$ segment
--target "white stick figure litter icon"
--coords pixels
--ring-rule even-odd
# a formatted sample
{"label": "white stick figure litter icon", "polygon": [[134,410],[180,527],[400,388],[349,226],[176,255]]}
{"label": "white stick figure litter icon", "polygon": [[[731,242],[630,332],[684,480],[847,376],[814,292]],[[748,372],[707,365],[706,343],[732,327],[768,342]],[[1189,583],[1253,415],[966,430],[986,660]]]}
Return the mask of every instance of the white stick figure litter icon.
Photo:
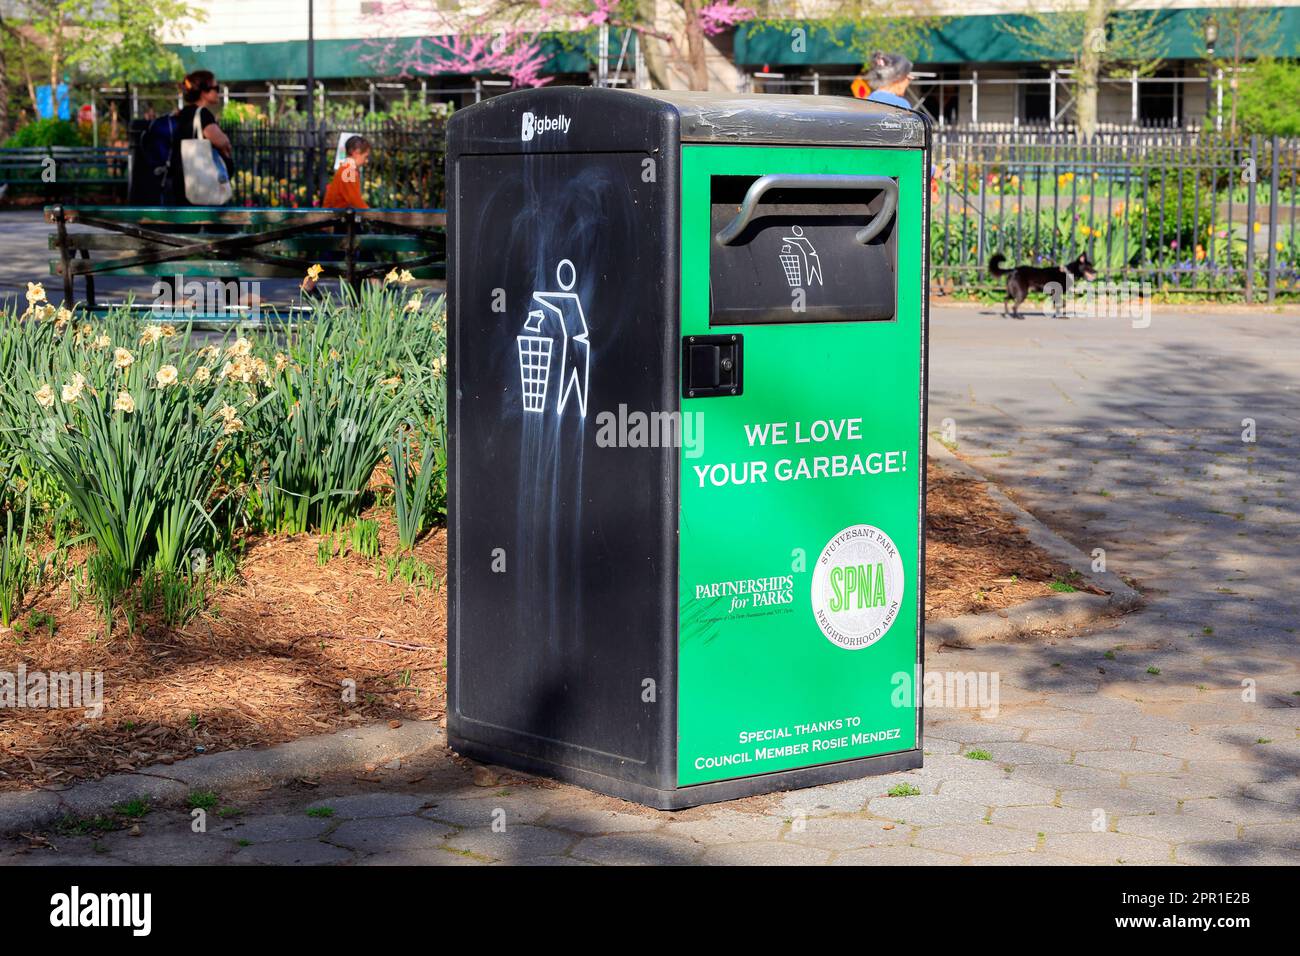
{"label": "white stick figure litter icon", "polygon": [[562,414],[570,396],[575,396],[579,415],[585,418],[589,372],[589,352],[588,329],[581,301],[572,290],[576,283],[576,269],[570,260],[564,258],[556,267],[556,279],[561,292],[534,291],[530,308],[524,327],[525,334],[517,335],[524,412],[541,413],[545,412],[557,335],[545,332],[558,331],[560,340],[557,415]]}
{"label": "white stick figure litter icon", "polygon": [[794,224],[791,228],[792,235],[782,237],[783,245],[778,256],[790,288],[809,287],[823,284],[819,257],[810,240],[804,236],[803,228]]}

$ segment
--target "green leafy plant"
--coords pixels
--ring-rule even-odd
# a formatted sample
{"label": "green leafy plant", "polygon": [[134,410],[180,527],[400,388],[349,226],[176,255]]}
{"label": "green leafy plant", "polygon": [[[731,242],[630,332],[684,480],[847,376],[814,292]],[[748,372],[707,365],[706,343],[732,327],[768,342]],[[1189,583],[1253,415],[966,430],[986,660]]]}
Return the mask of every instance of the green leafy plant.
{"label": "green leafy plant", "polygon": [[[147,323],[123,309],[95,317],[50,305],[38,283],[28,289],[28,308],[0,311],[0,470],[9,479],[0,490],[4,615],[14,617],[20,602],[18,584],[67,584],[73,609],[91,600],[111,637],[118,621],[131,633],[157,622],[180,627],[204,607],[214,584],[235,578],[242,530],[320,531],[319,561],[346,550],[376,561],[377,573],[417,588],[441,588],[443,576],[408,550],[446,512],[445,319],[441,297],[427,303],[395,273],[391,280],[323,301],[312,323],[216,341],[193,338],[188,329]],[[359,516],[375,500],[392,506],[404,555],[381,560],[378,520]],[[386,456],[393,460],[393,491],[372,482]],[[44,558],[32,565],[26,528],[32,529]],[[83,542],[90,545],[85,560],[70,557]]]}
{"label": "green leafy plant", "polygon": [[255,492],[265,525],[280,532],[299,533],[315,530],[328,534],[345,527],[362,510],[365,490],[409,404],[409,395],[394,384],[381,358],[401,352],[402,329],[394,297],[382,291],[365,290],[357,297],[348,292],[343,300],[327,299],[312,322],[284,332],[288,345],[281,372],[272,381],[267,402],[255,420],[267,457],[267,479]]}
{"label": "green leafy plant", "polygon": [[137,798],[119,804],[114,807],[114,812],[122,816],[135,819],[141,818],[148,814],[151,809],[147,801],[142,799]]}
{"label": "green leafy plant", "polygon": [[379,529],[378,522],[373,519],[359,519],[352,526],[348,534],[348,544],[351,552],[365,558],[377,558],[380,552]]}
{"label": "green leafy plant", "polygon": [[68,497],[68,505],[95,544],[101,561],[109,561],[128,584],[152,562],[159,570],[178,572],[187,553],[210,543],[218,532],[211,513],[224,503],[218,457],[224,440],[242,427],[229,390],[213,371],[211,353],[189,347],[189,334],[153,325],[140,342],[96,349],[69,348],[65,340],[20,371],[17,392],[30,419],[36,423],[29,449],[33,460],[57,479]]}
{"label": "green leafy plant", "polygon": [[9,511],[5,516],[5,536],[0,542],[0,625],[9,628],[34,576],[33,564],[27,549],[28,530],[31,518],[31,501],[30,494],[25,497],[22,516],[15,530],[15,511]]}
{"label": "green leafy plant", "polygon": [[219,797],[215,792],[207,790],[192,791],[187,798],[187,805],[192,809],[201,809],[208,810],[214,808],[219,801]]}
{"label": "green leafy plant", "polygon": [[435,592],[441,587],[442,579],[435,567],[412,554],[388,555],[377,568],[377,572],[389,583],[400,580],[409,588],[413,588],[418,591],[423,588],[432,588]]}
{"label": "green leafy plant", "polygon": [[46,118],[30,121],[4,140],[3,144],[4,148],[26,148],[56,146],[71,147],[91,145],[80,131],[79,124],[55,118]]}
{"label": "green leafy plant", "polygon": [[393,474],[395,515],[400,546],[409,551],[431,524],[436,503],[434,495],[436,489],[445,498],[445,481],[442,490],[436,488],[437,479],[446,475],[446,462],[445,449],[435,444],[431,434],[411,428],[402,430],[389,446],[388,452]]}

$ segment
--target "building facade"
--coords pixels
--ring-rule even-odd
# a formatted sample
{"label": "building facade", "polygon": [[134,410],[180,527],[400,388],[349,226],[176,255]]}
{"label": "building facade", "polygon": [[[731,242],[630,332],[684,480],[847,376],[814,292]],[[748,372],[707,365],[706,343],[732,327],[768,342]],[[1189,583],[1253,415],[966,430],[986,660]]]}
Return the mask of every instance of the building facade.
{"label": "building facade", "polygon": [[[921,0],[922,11],[933,25],[917,32],[913,94],[939,124],[1068,125],[1072,120],[1071,51],[1053,57],[1024,37],[1037,24],[1032,0]],[[1232,78],[1222,73],[1226,56],[1245,69],[1259,56],[1300,57],[1300,0],[1261,4],[1238,0],[1137,0],[1123,9],[1151,17],[1158,35],[1158,68],[1144,73],[1112,66],[1102,81],[1098,98],[1098,121],[1119,126],[1198,126],[1218,114],[1224,87]],[[453,18],[466,11],[457,0],[423,0],[398,15],[376,0],[316,0],[313,6],[314,70],[317,97],[351,99],[375,110],[398,98],[418,97],[462,104],[509,89],[512,81],[497,72],[441,73],[398,69],[404,44],[435,36],[454,44]],[[307,96],[308,0],[271,4],[258,0],[211,0],[205,21],[180,26],[171,38],[187,69],[212,68],[232,98],[266,102]],[[848,95],[863,58],[847,27],[831,28],[816,13],[835,14],[834,0],[818,0],[807,19],[774,25],[755,21],[709,39],[706,48],[710,86],[715,89]],[[678,39],[674,43],[611,29],[543,39],[547,60],[542,72],[563,83],[686,87],[688,73],[682,61],[683,12],[679,2],[656,0],[656,30]],[[1244,5],[1256,15],[1239,15]]]}

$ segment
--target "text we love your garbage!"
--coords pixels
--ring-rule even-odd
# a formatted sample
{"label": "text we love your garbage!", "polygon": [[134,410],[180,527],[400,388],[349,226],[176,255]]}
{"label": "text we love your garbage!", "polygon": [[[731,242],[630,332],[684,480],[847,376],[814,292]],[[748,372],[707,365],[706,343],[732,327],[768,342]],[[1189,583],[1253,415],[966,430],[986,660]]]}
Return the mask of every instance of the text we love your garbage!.
{"label": "text we love your garbage!", "polygon": [[791,447],[792,455],[773,460],[766,458],[690,466],[701,487],[756,484],[873,475],[905,473],[908,467],[907,450],[869,450],[828,454],[797,454],[804,445],[809,453],[817,446],[833,443],[864,441],[861,417],[818,419],[809,422],[770,422],[744,425],[745,438],[751,448]]}

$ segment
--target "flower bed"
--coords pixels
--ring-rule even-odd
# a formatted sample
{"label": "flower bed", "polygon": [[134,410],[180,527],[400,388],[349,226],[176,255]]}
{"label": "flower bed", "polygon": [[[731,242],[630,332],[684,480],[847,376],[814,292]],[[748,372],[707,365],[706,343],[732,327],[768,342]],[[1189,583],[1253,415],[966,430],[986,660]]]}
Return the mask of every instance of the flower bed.
{"label": "flower bed", "polygon": [[[29,286],[27,312],[6,316],[0,338],[0,509],[23,518],[15,534],[7,534],[0,580],[0,626],[8,626],[27,586],[61,578],[100,608],[106,638],[122,625],[131,633],[158,614],[172,626],[201,605],[204,588],[234,567],[233,548],[247,533],[336,533],[351,525],[374,499],[370,477],[386,458],[395,465],[389,499],[404,548],[410,549],[435,520],[443,497],[444,330],[441,300],[428,305],[395,274],[381,287],[368,287],[347,302],[324,298],[312,321],[293,328],[273,323],[261,334],[213,339],[167,324],[145,324],[123,310],[98,322],[49,305],[39,285]],[[93,544],[85,563],[74,569],[67,559],[69,544],[85,540]],[[40,558],[8,544],[34,533],[47,543]]]}

